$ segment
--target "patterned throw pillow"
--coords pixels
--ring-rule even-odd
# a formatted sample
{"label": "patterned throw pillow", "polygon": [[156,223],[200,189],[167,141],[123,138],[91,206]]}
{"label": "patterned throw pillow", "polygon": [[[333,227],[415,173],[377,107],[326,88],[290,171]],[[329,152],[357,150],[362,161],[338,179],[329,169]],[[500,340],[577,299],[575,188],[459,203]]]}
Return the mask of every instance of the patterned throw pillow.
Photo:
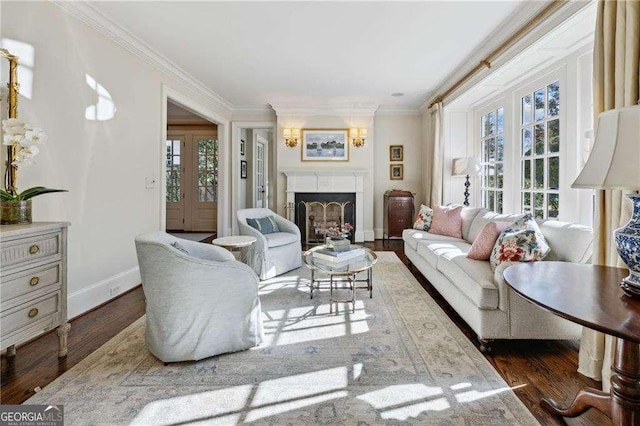
{"label": "patterned throw pillow", "polygon": [[433,210],[425,205],[421,205],[415,221],[413,227],[415,229],[419,230],[428,231],[431,226],[433,217]]}
{"label": "patterned throw pillow", "polygon": [[511,226],[501,233],[496,242],[490,257],[490,263],[491,267],[494,271],[499,264],[505,262],[527,262],[540,261],[549,253],[550,249],[535,220],[529,213],[517,221]]}
{"label": "patterned throw pillow", "polygon": [[462,206],[436,206],[433,211],[433,218],[431,226],[429,230],[430,233],[458,238],[462,239],[462,218],[461,216]]}
{"label": "patterned throw pillow", "polygon": [[274,217],[272,215],[267,217],[254,219],[248,218],[247,220],[247,224],[256,229],[263,234],[268,234],[273,233],[280,232]]}
{"label": "patterned throw pillow", "polygon": [[486,261],[490,259],[491,254],[498,238],[502,232],[513,224],[513,222],[490,222],[485,225],[474,241],[467,255],[470,259]]}

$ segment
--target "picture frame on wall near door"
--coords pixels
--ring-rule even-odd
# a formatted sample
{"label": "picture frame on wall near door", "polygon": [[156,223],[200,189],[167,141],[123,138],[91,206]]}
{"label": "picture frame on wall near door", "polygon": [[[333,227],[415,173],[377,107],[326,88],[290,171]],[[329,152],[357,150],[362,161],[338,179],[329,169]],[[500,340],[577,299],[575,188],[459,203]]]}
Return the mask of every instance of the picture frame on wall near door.
{"label": "picture frame on wall near door", "polygon": [[247,161],[243,160],[241,160],[240,177],[242,179],[246,179],[247,177]]}

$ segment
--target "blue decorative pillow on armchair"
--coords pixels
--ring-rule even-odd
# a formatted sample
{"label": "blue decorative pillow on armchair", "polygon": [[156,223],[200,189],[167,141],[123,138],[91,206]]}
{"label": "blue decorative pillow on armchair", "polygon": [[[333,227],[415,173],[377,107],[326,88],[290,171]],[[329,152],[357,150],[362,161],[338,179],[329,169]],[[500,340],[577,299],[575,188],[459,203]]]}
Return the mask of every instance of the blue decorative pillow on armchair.
{"label": "blue decorative pillow on armchair", "polygon": [[247,218],[247,224],[256,229],[263,234],[268,234],[273,233],[280,232],[274,217],[269,215],[268,217],[260,218],[255,219]]}

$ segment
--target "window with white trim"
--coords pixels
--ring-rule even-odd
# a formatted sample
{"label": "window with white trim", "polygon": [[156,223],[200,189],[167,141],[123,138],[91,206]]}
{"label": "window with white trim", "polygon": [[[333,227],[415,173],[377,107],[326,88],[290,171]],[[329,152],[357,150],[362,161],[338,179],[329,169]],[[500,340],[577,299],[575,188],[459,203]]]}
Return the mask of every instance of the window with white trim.
{"label": "window with white trim", "polygon": [[532,213],[536,218],[547,219],[557,219],[559,214],[560,166],[560,81],[556,81],[520,98],[520,158],[521,170],[520,189],[521,211]]}
{"label": "window with white trim", "polygon": [[480,131],[481,151],[481,205],[486,208],[495,212],[503,213],[504,169],[504,108],[500,107],[481,116],[481,127]]}

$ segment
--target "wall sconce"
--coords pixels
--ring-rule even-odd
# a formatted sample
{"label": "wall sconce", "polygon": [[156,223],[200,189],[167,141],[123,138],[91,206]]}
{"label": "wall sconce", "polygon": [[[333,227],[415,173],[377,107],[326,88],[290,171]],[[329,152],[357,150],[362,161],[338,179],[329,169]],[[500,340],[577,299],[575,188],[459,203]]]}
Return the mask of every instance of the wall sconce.
{"label": "wall sconce", "polygon": [[360,147],[364,146],[365,140],[367,136],[367,129],[365,128],[351,128],[349,131],[349,136],[354,147]]}
{"label": "wall sconce", "polygon": [[300,138],[300,129],[290,128],[284,128],[283,131],[283,137],[285,141],[286,146],[292,148],[296,146],[297,146],[299,138]]}

